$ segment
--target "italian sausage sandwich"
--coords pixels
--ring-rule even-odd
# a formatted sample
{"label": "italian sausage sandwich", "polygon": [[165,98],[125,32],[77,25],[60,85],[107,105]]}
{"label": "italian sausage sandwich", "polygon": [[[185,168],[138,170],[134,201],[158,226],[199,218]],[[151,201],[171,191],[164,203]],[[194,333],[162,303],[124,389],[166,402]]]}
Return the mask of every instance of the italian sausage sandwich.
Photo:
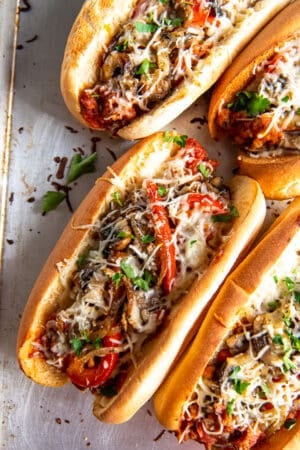
{"label": "italian sausage sandwich", "polygon": [[160,132],[141,141],[114,163],[98,181],[73,216],[42,270],[32,290],[20,324],[17,348],[18,359],[25,374],[33,380],[47,386],[60,386],[69,381],[81,389],[88,389],[95,395],[94,414],[103,421],[115,423],[126,421],[150,398],[164,377],[171,364],[190,337],[192,329],[229,271],[257,233],[265,216],[265,201],[259,185],[249,177],[235,176],[226,187],[215,173],[217,162],[209,158],[206,152],[196,140],[173,132]]}
{"label": "italian sausage sandwich", "polygon": [[279,11],[287,4],[290,0],[192,0],[188,2],[181,0],[86,0],[71,30],[66,44],[61,73],[61,89],[66,105],[76,118],[90,128],[100,130],[105,130],[129,140],[141,138],[160,130],[187,108],[203,93],[208,90],[247,42]]}
{"label": "italian sausage sandwich", "polygon": [[160,422],[166,427],[175,431],[180,442],[191,439],[204,443],[207,449],[262,450],[294,450],[300,447],[300,198],[291,204],[273,224],[260,242],[228,277],[216,297],[193,342],[176,367],[156,393],[154,399],[155,412]]}
{"label": "italian sausage sandwich", "polygon": [[295,1],[279,13],[255,38],[235,60],[218,82],[213,92],[210,104],[208,117],[210,133],[213,137],[228,136],[238,147],[237,161],[241,173],[254,177],[261,185],[266,196],[272,199],[285,199],[300,195],[300,99],[299,95],[300,79],[300,1]]}

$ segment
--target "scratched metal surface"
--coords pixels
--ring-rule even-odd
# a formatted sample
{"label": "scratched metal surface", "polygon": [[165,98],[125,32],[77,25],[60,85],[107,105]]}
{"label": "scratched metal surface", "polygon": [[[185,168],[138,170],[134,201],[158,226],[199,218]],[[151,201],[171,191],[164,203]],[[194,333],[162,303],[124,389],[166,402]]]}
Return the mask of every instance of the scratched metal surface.
{"label": "scratched metal surface", "polygon": [[[96,144],[98,156],[97,173],[84,175],[70,187],[70,204],[75,209],[96,179],[115,156],[119,156],[130,144],[119,139],[113,139],[104,134],[92,133],[76,123],[64,106],[59,88],[59,73],[66,38],[74,19],[82,4],[81,0],[54,0],[21,2],[22,11],[18,14],[17,0],[0,0],[0,44],[2,63],[0,67],[0,94],[1,186],[1,230],[2,258],[0,327],[1,372],[0,441],[2,449],[17,450],[45,450],[118,449],[173,450],[179,447],[173,435],[166,432],[158,439],[162,429],[153,416],[151,401],[127,424],[115,426],[102,424],[91,415],[92,397],[69,386],[59,389],[46,388],[35,384],[26,378],[18,368],[15,355],[16,336],[20,318],[29,292],[40,269],[70,216],[71,212],[65,203],[46,216],[41,215],[41,198],[46,191],[53,189],[52,182],[63,184],[64,180],[58,172],[59,160],[63,157],[70,159],[76,151],[89,154]],[[215,143],[210,140],[204,118],[206,113],[208,96],[205,96],[169,127],[175,127],[181,132],[196,137],[206,145],[212,157],[222,157],[220,172],[226,177],[230,176],[234,165],[232,152],[226,143]],[[190,450],[204,448],[197,443],[184,443],[180,448]],[[268,217],[271,221],[281,206],[270,204]],[[19,32],[15,33],[15,23],[20,18]]]}

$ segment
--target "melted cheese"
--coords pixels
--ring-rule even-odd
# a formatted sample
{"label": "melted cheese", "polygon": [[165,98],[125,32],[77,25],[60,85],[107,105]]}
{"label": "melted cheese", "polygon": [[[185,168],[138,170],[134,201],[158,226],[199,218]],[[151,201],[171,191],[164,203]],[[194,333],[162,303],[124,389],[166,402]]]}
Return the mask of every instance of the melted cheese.
{"label": "melted cheese", "polygon": [[[182,0],[161,1],[157,0],[140,1],[136,7],[132,18],[122,26],[122,31],[111,44],[103,60],[98,84],[85,92],[105,103],[104,121],[128,120],[134,112],[134,106],[138,107],[141,112],[147,111],[164,98],[184,79],[193,77],[199,70],[205,70],[205,60],[211,50],[220,42],[230,38],[241,25],[245,19],[255,12],[261,1],[257,0],[223,0],[213,3],[202,0],[190,3]],[[204,21],[198,18],[197,7],[207,13],[207,17]]]}
{"label": "melted cheese", "polygon": [[[230,433],[226,427],[229,419],[231,431],[242,433],[251,430],[252,434],[258,437],[265,434],[270,434],[282,427],[289,414],[299,408],[300,378],[299,380],[300,360],[300,231],[285,250],[275,267],[265,274],[260,285],[250,297],[248,303],[238,311],[239,320],[220,345],[220,349],[231,349],[232,356],[226,358],[226,363],[217,379],[202,376],[189,399],[184,406],[184,418],[187,422],[182,431],[181,440],[186,437],[195,423],[199,420],[208,435],[220,435],[220,443],[224,444]],[[217,418],[213,424],[208,420],[207,411],[214,412]],[[246,348],[239,350],[238,341],[243,341]],[[217,364],[216,356],[209,362],[209,366]],[[235,347],[231,345],[235,338],[237,343]],[[225,428],[227,437],[222,436]],[[221,427],[222,418],[226,417]],[[256,342],[260,343],[257,348]]]}
{"label": "melted cheese", "polygon": [[[209,207],[203,208],[196,204],[191,209],[187,200],[190,192],[208,195],[212,202],[217,201],[228,210],[229,194],[224,191],[213,188],[209,181],[214,175],[214,167],[210,160],[202,162],[210,174],[206,179],[199,170],[194,171],[188,168],[194,150],[192,146],[189,151],[182,149],[174,156],[163,162],[156,177],[150,180],[159,187],[164,186],[166,193],[159,202],[166,212],[171,229],[171,240],[175,248],[176,275],[171,292],[167,294],[163,290],[161,275],[161,263],[159,253],[162,243],[156,241],[151,207],[146,188],[147,180],[119,197],[113,196],[108,213],[91,226],[91,235],[97,234],[99,238],[93,240],[90,248],[85,255],[83,268],[76,270],[73,276],[71,294],[72,303],[70,307],[58,312],[55,320],[47,321],[45,334],[35,345],[38,354],[43,354],[47,362],[61,369],[63,358],[75,352],[71,342],[81,339],[84,346],[81,352],[85,353],[93,350],[93,339],[98,336],[103,337],[110,329],[113,322],[118,330],[122,332],[122,342],[114,350],[122,353],[119,365],[128,360],[129,355],[134,365],[140,356],[145,339],[155,332],[195,279],[202,276],[219,248],[230,237],[231,223],[212,221],[212,211]],[[138,238],[139,234],[152,236],[151,242],[143,246]],[[145,282],[147,275],[151,274],[151,281],[145,290],[137,282]],[[66,260],[59,270],[64,280]],[[130,238],[122,251],[122,239]],[[115,324],[115,319],[121,315],[121,320]],[[118,284],[123,288],[116,292]],[[103,348],[99,348],[99,354],[103,353]]]}

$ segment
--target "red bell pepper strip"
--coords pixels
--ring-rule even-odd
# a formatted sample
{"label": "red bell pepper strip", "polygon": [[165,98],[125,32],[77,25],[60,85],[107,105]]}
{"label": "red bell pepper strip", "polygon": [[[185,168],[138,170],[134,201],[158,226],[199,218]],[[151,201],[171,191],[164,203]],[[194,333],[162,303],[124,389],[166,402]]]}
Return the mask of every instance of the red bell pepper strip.
{"label": "red bell pepper strip", "polygon": [[215,198],[214,198],[209,194],[193,193],[191,193],[187,195],[187,202],[190,208],[194,208],[197,204],[199,204],[201,208],[205,209],[212,214],[223,214],[228,213],[228,208],[219,200]]}
{"label": "red bell pepper strip", "polygon": [[193,15],[191,21],[191,23],[199,26],[203,26],[208,23],[212,23],[215,17],[214,9],[213,9],[208,4],[206,8],[203,4],[205,2],[202,0],[195,0],[193,6]]}
{"label": "red bell pepper strip", "polygon": [[[118,353],[110,353],[99,357],[99,361],[95,361],[95,365],[91,367],[86,367],[87,363],[84,358],[74,357],[66,370],[66,373],[72,382],[79,387],[88,388],[95,388],[104,384],[111,374],[117,362],[119,357]],[[103,339],[103,347],[117,347],[122,338],[120,332],[113,335],[106,335]]]}
{"label": "red bell pepper strip", "polygon": [[146,182],[146,188],[150,203],[152,213],[156,239],[161,246],[159,252],[161,264],[161,277],[163,280],[163,286],[166,293],[170,293],[176,274],[176,269],[175,246],[172,240],[172,234],[169,223],[167,213],[165,207],[161,204],[162,199],[158,191],[157,184],[149,180]]}

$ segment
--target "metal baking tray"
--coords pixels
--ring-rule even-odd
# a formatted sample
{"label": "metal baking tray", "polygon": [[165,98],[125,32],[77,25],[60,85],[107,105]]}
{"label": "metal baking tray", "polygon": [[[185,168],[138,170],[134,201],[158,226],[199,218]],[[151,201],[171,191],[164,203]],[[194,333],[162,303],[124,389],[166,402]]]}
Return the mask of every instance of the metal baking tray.
{"label": "metal baking tray", "polygon": [[[43,264],[74,210],[104,170],[109,165],[129,147],[131,143],[100,133],[92,132],[75,122],[64,105],[59,86],[60,68],[66,39],[72,24],[82,5],[82,0],[25,0],[1,0],[0,5],[0,43],[1,55],[0,76],[1,102],[0,115],[1,195],[0,199],[1,221],[0,231],[1,257],[1,307],[0,311],[1,379],[1,429],[0,438],[1,448],[12,450],[75,450],[88,449],[129,450],[142,448],[146,450],[203,449],[201,445],[194,442],[186,442],[179,447],[173,434],[163,430],[153,415],[151,400],[127,423],[120,425],[107,425],[96,420],[92,414],[93,396],[82,392],[69,385],[59,389],[53,389],[40,386],[27,379],[19,369],[15,354],[16,337],[20,318],[30,290]],[[209,138],[206,116],[209,97],[208,92],[169,127],[196,138],[207,148],[211,157],[221,159],[219,173],[226,178],[230,177],[235,166],[233,148],[226,142],[214,142]],[[54,211],[44,216],[41,212],[41,198],[47,191],[64,185],[65,167],[76,152],[86,155],[95,150],[98,154],[97,171],[85,175],[72,184],[69,193],[69,205],[66,201]],[[268,204],[268,224],[280,212],[282,204],[272,202]]]}

